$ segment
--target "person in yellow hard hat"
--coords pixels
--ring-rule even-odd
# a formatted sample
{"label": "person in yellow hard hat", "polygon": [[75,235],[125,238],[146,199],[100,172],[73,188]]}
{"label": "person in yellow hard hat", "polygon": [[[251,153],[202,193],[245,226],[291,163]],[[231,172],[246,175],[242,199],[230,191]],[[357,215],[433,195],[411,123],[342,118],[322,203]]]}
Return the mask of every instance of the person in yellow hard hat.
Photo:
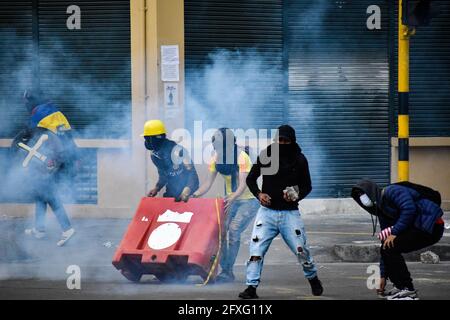
{"label": "person in yellow hard hat", "polygon": [[144,131],[142,135],[145,140],[145,146],[151,153],[151,157],[152,161],[157,168],[159,177],[155,187],[150,190],[147,195],[149,197],[155,197],[162,188],[166,188],[163,197],[173,197],[177,201],[187,201],[194,191],[198,189],[199,185],[199,181],[197,173],[187,150],[173,141],[166,138],[166,130],[163,122],[159,120],[148,120],[144,126]]}

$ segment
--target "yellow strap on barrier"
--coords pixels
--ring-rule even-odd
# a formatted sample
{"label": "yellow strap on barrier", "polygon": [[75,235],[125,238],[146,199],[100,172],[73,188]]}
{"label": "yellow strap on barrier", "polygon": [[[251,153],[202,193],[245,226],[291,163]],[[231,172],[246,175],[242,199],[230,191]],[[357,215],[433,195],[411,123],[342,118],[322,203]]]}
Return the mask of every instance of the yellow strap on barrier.
{"label": "yellow strap on barrier", "polygon": [[222,238],[222,234],[220,217],[220,213],[218,205],[218,199],[217,197],[215,202],[216,206],[217,220],[219,232],[219,244],[217,253],[209,273],[206,280],[201,284],[198,286],[204,286],[209,282],[210,278],[214,272],[216,268],[218,263],[219,257],[221,250]]}

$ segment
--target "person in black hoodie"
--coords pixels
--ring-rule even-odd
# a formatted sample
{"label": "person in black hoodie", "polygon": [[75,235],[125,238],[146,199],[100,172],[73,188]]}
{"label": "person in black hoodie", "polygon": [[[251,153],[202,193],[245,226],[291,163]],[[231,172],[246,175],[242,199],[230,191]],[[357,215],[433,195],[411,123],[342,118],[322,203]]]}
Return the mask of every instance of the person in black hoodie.
{"label": "person in black hoodie", "polygon": [[[381,279],[378,291],[380,296],[389,300],[417,300],[418,296],[413,284],[412,279],[402,254],[418,250],[435,244],[442,238],[444,230],[443,212],[439,205],[426,197],[413,187],[428,188],[412,184],[393,184],[381,189],[376,183],[369,180],[361,180],[352,189],[351,196],[357,203],[379,221],[381,230],[378,236],[382,243],[381,247],[380,272]],[[385,293],[386,279],[390,279],[394,285],[393,289]],[[374,233],[375,234],[377,222],[374,221]]]}
{"label": "person in black hoodie", "polygon": [[[304,275],[308,279],[311,286],[313,295],[320,296],[323,292],[323,287],[317,275],[317,269],[308,247],[304,226],[298,207],[299,202],[309,194],[312,190],[310,174],[307,160],[296,141],[295,129],[288,125],[283,125],[278,128],[275,142],[266,149],[262,151],[252,168],[246,180],[249,189],[259,201],[261,205],[257,213],[253,229],[250,245],[250,258],[247,264],[247,288],[239,294],[239,298],[246,299],[258,298],[255,290],[259,284],[262,270],[264,257],[273,239],[280,233],[288,246],[296,256],[302,267]],[[262,190],[257,186],[257,179],[261,174],[263,179]]]}

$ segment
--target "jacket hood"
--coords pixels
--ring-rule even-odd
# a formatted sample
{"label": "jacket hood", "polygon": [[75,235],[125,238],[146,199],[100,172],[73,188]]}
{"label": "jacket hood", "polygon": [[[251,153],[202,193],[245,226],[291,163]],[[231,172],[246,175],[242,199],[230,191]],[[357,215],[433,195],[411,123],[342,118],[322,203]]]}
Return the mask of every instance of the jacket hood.
{"label": "jacket hood", "polygon": [[288,125],[283,125],[277,128],[276,141],[278,141],[278,138],[281,137],[287,138],[291,140],[292,143],[296,143],[296,136],[295,129],[292,127]]}
{"label": "jacket hood", "polygon": [[[279,150],[281,146],[289,146],[292,148],[292,152],[298,155],[300,155],[303,151],[299,144],[296,142],[292,143],[288,145],[281,145],[276,142],[274,142],[268,146],[268,147],[261,152],[265,153],[265,154],[270,157],[272,154],[272,148],[278,148],[278,150]],[[276,147],[274,146],[277,145]]]}
{"label": "jacket hood", "polygon": [[[361,180],[352,188],[351,195],[354,200],[364,209],[372,215],[379,216],[379,210],[376,208],[380,205],[381,195],[381,190],[378,185],[374,182],[370,180]],[[370,207],[365,207],[361,202],[360,197],[363,193],[367,195],[374,204],[374,206]]]}

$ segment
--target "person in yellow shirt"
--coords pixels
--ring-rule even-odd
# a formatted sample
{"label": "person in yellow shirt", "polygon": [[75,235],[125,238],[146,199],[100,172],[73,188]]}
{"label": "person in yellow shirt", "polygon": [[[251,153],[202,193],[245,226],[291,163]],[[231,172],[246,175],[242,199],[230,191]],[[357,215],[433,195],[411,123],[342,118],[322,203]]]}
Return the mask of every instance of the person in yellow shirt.
{"label": "person in yellow shirt", "polygon": [[215,180],[219,172],[225,180],[225,212],[226,216],[225,223],[225,236],[222,242],[221,258],[220,262],[221,268],[221,272],[216,279],[216,282],[230,282],[234,281],[233,267],[240,247],[240,241],[241,235],[246,229],[252,221],[258,208],[259,204],[257,200],[249,190],[246,184],[246,178],[252,167],[252,163],[248,151],[238,147],[236,143],[236,138],[231,130],[227,128],[221,128],[215,132],[212,138],[212,143],[215,151],[209,166],[209,176],[206,182],[200,186],[198,190],[194,192],[193,197],[200,197],[209,191]]}

